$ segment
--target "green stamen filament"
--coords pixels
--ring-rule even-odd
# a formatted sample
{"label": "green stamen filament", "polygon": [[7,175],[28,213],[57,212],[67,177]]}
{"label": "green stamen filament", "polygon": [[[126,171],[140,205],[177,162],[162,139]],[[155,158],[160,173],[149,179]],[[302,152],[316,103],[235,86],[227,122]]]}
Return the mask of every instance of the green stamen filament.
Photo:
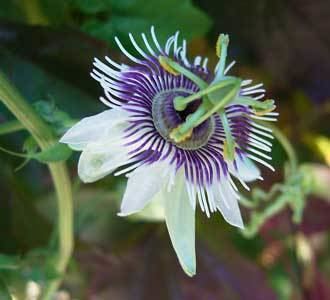
{"label": "green stamen filament", "polygon": [[[177,143],[187,140],[192,134],[192,130],[204,122],[214,114],[219,113],[221,117],[226,135],[225,148],[225,155],[230,159],[234,158],[235,151],[234,140],[231,134],[229,125],[224,110],[225,106],[237,98],[241,84],[241,79],[233,77],[228,77],[224,76],[224,72],[226,64],[227,51],[229,43],[229,35],[221,34],[218,39],[216,46],[216,53],[219,58],[218,67],[214,80],[209,84],[187,69],[169,58],[164,56],[159,56],[159,62],[164,69],[172,74],[177,75],[182,74],[195,83],[200,89],[200,91],[187,97],[183,97],[179,96],[174,99],[174,108],[178,111],[184,111],[191,102],[201,99],[202,102],[196,111],[188,116],[185,121],[170,133],[170,138]],[[265,106],[259,106],[263,110]]]}
{"label": "green stamen filament", "polygon": [[273,111],[276,107],[274,104],[275,103],[273,99],[267,99],[262,102],[260,102],[250,97],[239,97],[232,103],[235,104],[239,104],[246,105],[252,107],[255,111],[256,114],[261,115],[265,114],[265,113]]}
{"label": "green stamen filament", "polygon": [[177,111],[181,111],[185,110],[188,104],[205,96],[220,89],[236,82],[234,78],[229,78],[231,79],[226,79],[222,81],[215,84],[212,84],[200,91],[187,97],[176,97],[174,100],[174,107]]}
{"label": "green stamen filament", "polygon": [[[215,113],[220,111],[229,103],[234,99],[239,91],[240,85],[241,85],[241,81],[240,79],[236,79],[236,83],[234,84],[232,89],[215,105],[213,105],[213,107],[209,109],[208,109],[207,113],[202,116],[199,120],[197,126],[202,123]],[[204,104],[203,102],[202,106]]]}
{"label": "green stamen filament", "polygon": [[178,143],[182,141],[187,138],[187,133],[191,134],[193,128],[197,126],[196,124],[198,121],[206,112],[207,111],[205,105],[201,104],[199,107],[194,113],[189,115],[184,123],[180,125],[176,128],[170,133],[170,138],[174,140],[174,141]]}
{"label": "green stamen filament", "polygon": [[161,65],[162,65],[164,69],[175,75],[178,74],[182,74],[188,78],[192,81],[201,89],[205,89],[208,85],[208,83],[203,80],[196,75],[192,72],[187,69],[169,58],[164,56],[159,56],[159,61]]}
{"label": "green stamen filament", "polygon": [[232,161],[234,160],[235,154],[235,144],[234,139],[231,133],[230,125],[229,124],[228,119],[225,112],[222,112],[221,114],[220,112],[220,116],[222,124],[225,134],[226,139],[224,143],[224,158],[229,160]]}
{"label": "green stamen filament", "polygon": [[216,47],[217,51],[217,55],[219,58],[219,64],[216,76],[215,75],[214,82],[220,81],[219,80],[224,74],[225,67],[226,63],[227,51],[229,43],[229,36],[225,34],[221,34],[218,39],[217,42]]}
{"label": "green stamen filament", "polygon": [[190,130],[196,127],[211,117],[214,113],[222,111],[224,107],[236,97],[240,87],[241,83],[241,79],[235,79],[232,84],[232,87],[218,103],[214,104],[208,101],[206,102],[204,101],[195,112],[188,117],[185,122],[180,125],[172,134],[174,139],[178,142],[180,141],[180,133],[182,137]]}

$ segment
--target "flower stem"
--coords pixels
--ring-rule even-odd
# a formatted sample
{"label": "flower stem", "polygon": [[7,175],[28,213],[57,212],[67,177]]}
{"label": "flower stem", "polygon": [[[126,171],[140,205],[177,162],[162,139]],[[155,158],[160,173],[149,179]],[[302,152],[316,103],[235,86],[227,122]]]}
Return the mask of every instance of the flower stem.
{"label": "flower stem", "polygon": [[279,141],[286,153],[288,157],[290,165],[290,172],[293,173],[297,170],[298,164],[298,160],[294,149],[292,145],[288,139],[281,131],[281,130],[274,126],[270,126],[272,130],[274,135],[278,141]]}
{"label": "flower stem", "polygon": [[24,126],[19,122],[15,120],[11,121],[10,121],[3,123],[0,124],[0,135],[3,135],[19,131],[24,129]]}
{"label": "flower stem", "polygon": [[[55,264],[55,270],[62,276],[65,271],[72,253],[73,247],[73,210],[71,184],[65,162],[54,162],[48,164],[57,196],[58,212],[59,249]],[[57,142],[57,140],[51,129],[39,116],[32,107],[20,94],[16,89],[8,80],[4,74],[0,71],[0,100],[13,114],[19,121],[30,133],[34,138],[42,150],[46,150]],[[50,282],[45,288],[43,299],[46,300],[51,299],[61,282],[61,277],[59,277]]]}

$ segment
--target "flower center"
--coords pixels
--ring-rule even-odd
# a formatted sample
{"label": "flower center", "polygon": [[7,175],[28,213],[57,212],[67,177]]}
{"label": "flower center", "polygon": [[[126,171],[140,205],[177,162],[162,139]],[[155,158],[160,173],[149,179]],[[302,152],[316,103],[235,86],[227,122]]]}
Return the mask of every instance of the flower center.
{"label": "flower center", "polygon": [[185,139],[183,141],[177,142],[170,138],[170,133],[181,124],[184,123],[187,117],[196,111],[200,104],[200,101],[196,101],[188,105],[184,111],[176,111],[174,107],[174,99],[179,96],[186,97],[193,93],[192,91],[181,89],[176,89],[159,93],[154,97],[152,105],[152,114],[154,125],[161,136],[168,141],[180,148],[190,150],[198,149],[206,144],[214,131],[214,118],[212,117],[208,119],[193,129],[190,135]]}

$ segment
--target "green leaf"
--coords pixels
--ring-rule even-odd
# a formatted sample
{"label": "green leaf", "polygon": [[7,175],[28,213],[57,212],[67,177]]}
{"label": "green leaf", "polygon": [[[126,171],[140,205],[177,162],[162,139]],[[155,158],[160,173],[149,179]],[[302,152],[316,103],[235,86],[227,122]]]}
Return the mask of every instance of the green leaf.
{"label": "green leaf", "polygon": [[42,118],[49,124],[50,124],[58,135],[61,135],[65,133],[65,132],[74,122],[66,112],[59,110],[56,106],[54,102],[49,102],[41,100],[34,103],[34,107]]}
{"label": "green leaf", "polygon": [[37,0],[38,4],[43,15],[47,18],[48,22],[54,25],[58,25],[70,21],[71,16],[70,15],[70,1],[64,0]]}
{"label": "green leaf", "polygon": [[57,253],[47,248],[35,248],[28,252],[25,256],[20,270],[20,275],[24,278],[28,280],[32,280],[38,282],[43,282],[54,279],[59,277],[60,275],[54,268],[54,262],[56,258]]}
{"label": "green leaf", "polygon": [[67,160],[71,155],[72,151],[69,147],[64,144],[58,143],[57,143],[45,150],[31,155],[32,158],[44,163],[54,162],[63,161]]}
{"label": "green leaf", "polygon": [[[144,228],[143,223],[135,222],[127,222],[127,218],[118,217],[116,214],[118,211],[120,201],[124,187],[121,188],[114,186],[114,183],[111,179],[111,190],[106,190],[101,187],[94,189],[83,186],[79,191],[76,191],[74,199],[74,223],[75,233],[78,238],[85,242],[100,245],[119,240],[125,240],[129,236],[138,234]],[[45,197],[39,199],[37,206],[41,214],[52,223],[56,223],[56,217],[53,212],[56,208],[54,198],[54,193]]]}
{"label": "green leaf", "polygon": [[78,8],[78,9],[84,13],[88,14],[92,14],[102,12],[108,10],[110,10],[111,6],[111,0],[73,0],[73,5]]}
{"label": "green leaf", "polygon": [[[0,254],[0,270],[9,269],[17,269],[19,266],[20,259],[16,256],[12,256],[3,254]],[[2,299],[1,296],[0,299]]]}
{"label": "green leaf", "polygon": [[38,145],[34,138],[32,136],[28,136],[24,142],[23,147],[23,151],[27,153],[29,155],[27,156],[32,155],[36,153],[38,149]]}
{"label": "green leaf", "polygon": [[67,145],[59,143],[56,143],[45,150],[40,152],[33,152],[33,150],[28,150],[31,151],[26,154],[20,153],[15,152],[2,147],[0,147],[0,150],[10,155],[11,155],[28,159],[34,159],[39,161],[40,162],[45,163],[63,161],[67,160],[71,155],[72,151]]}
{"label": "green leaf", "polygon": [[[71,84],[67,81],[66,82],[37,65],[10,53],[10,52],[0,48],[0,60],[1,70],[5,72],[10,77],[12,82],[23,95],[27,99],[33,103],[38,99],[49,99],[50,95],[54,99],[56,99],[56,106],[63,108],[69,115],[75,118],[80,118],[88,114],[96,113],[103,107],[100,101],[97,101],[97,97],[95,97],[86,93],[82,90]],[[4,115],[9,117],[11,115],[5,112]],[[33,78],[33,84],[31,84],[31,78]],[[0,106],[0,112],[4,109]],[[72,56],[71,58],[66,58],[73,60]],[[76,76],[76,74],[72,74],[72,76]]]}
{"label": "green leaf", "polygon": [[2,278],[0,276],[0,299],[3,300],[11,300],[12,298],[10,294],[6,284]]}
{"label": "green leaf", "polygon": [[24,129],[23,125],[18,121],[14,120],[12,121],[10,121],[3,123],[0,124],[0,135],[3,135],[13,133]]}
{"label": "green leaf", "polygon": [[17,21],[21,21],[25,19],[24,11],[23,10],[19,2],[15,1],[0,1],[0,18],[6,20]]}
{"label": "green leaf", "polygon": [[11,0],[7,1],[0,1],[0,15],[1,19],[7,19],[5,20],[24,22],[26,23],[43,25],[48,23],[57,25],[69,20],[70,19],[69,8],[70,8],[69,1],[63,0],[34,0],[20,1]]}
{"label": "green leaf", "polygon": [[154,25],[157,33],[157,37],[163,46],[169,36],[178,30],[181,32],[181,36],[189,40],[195,37],[201,36],[205,34],[210,26],[211,22],[206,14],[192,4],[190,0],[179,1],[173,0],[162,0],[164,1],[152,0],[147,1],[141,0],[129,0],[125,1],[113,1],[112,6],[111,17],[105,21],[94,18],[88,19],[82,24],[82,29],[94,36],[113,43],[114,37],[118,36],[119,38],[127,48],[133,49],[132,45],[129,41],[128,35],[129,31],[139,39],[141,32],[150,33],[150,26]]}

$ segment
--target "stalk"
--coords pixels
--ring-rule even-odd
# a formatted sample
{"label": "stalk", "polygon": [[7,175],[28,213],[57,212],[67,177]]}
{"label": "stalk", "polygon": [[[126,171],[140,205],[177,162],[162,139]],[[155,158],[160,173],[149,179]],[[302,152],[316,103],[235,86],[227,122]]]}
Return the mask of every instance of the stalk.
{"label": "stalk", "polygon": [[0,135],[3,135],[19,131],[24,129],[23,125],[19,122],[15,120],[11,121],[9,121],[5,123],[1,123],[0,126]]}
{"label": "stalk", "polygon": [[[67,168],[65,162],[55,162],[47,164],[51,174],[57,196],[58,216],[59,248],[55,263],[55,269],[61,276],[65,272],[73,250],[73,210],[71,184]],[[8,80],[4,74],[0,71],[0,100],[12,113],[22,125],[34,138],[43,151],[55,144],[57,139],[52,130],[35,111],[31,105],[22,97],[18,91]],[[43,295],[44,300],[50,299],[58,288],[61,282],[61,277],[52,281],[45,287]]]}

